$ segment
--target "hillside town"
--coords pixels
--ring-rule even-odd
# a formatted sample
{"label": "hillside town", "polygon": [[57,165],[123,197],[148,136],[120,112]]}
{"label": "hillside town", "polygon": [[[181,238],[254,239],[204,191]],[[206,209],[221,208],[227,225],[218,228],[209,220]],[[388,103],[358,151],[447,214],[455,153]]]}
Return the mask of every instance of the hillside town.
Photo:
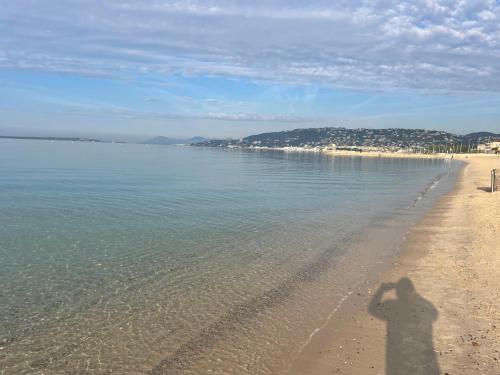
{"label": "hillside town", "polygon": [[467,152],[498,153],[500,145],[500,134],[481,132],[464,135],[459,135],[442,131],[418,129],[404,129],[400,128],[380,129],[367,129],[363,128],[351,129],[340,127],[324,127],[320,128],[297,129],[293,130],[259,134],[237,139],[214,139],[192,144],[196,146],[215,147],[261,149],[269,149],[289,151],[313,151],[346,150],[365,152],[371,151],[386,152],[435,153],[462,153]]}

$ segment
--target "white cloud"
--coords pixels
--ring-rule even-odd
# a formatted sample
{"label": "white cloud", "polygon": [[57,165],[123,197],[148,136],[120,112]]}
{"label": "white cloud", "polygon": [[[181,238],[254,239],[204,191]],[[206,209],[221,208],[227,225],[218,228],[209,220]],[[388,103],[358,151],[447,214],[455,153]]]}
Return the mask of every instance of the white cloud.
{"label": "white cloud", "polygon": [[500,8],[495,0],[426,0],[404,1],[388,0],[328,1],[324,0],[308,1],[295,0],[215,1],[208,0],[162,1],[148,0],[132,3],[113,1],[80,0],[64,1],[19,0],[14,2],[3,2],[0,16],[0,66],[82,74],[124,76],[146,73],[200,75],[205,74],[246,77],[254,79],[303,83],[321,83],[336,87],[371,89],[391,89],[396,88],[459,91],[500,91]]}
{"label": "white cloud", "polygon": [[484,10],[480,12],[479,11],[478,16],[479,18],[484,21],[490,21],[496,19],[496,14],[488,10]]}
{"label": "white cloud", "polygon": [[[207,119],[221,120],[234,121],[242,121],[265,122],[295,122],[299,123],[303,122],[320,121],[325,119],[316,118],[308,116],[308,117],[293,116],[287,115],[267,115],[251,113],[227,113],[219,112],[217,113],[210,113],[199,116],[195,116],[192,118]],[[182,117],[187,118],[187,115]]]}

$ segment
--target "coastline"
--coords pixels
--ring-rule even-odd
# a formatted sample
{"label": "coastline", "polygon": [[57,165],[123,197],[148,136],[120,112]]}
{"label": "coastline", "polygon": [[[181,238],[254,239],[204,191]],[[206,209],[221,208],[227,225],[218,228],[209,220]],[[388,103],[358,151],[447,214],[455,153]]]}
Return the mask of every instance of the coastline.
{"label": "coastline", "polygon": [[[437,362],[435,372],[420,369],[422,374],[497,374],[500,363],[500,257],[498,250],[500,228],[497,222],[500,209],[500,194],[487,192],[491,169],[500,167],[500,158],[493,155],[469,155],[467,163],[461,172],[454,190],[440,199],[432,209],[413,227],[405,241],[402,253],[392,261],[380,275],[378,282],[369,282],[353,289],[349,298],[334,314],[321,330],[316,333],[291,365],[289,374],[369,374],[406,373],[398,370],[391,357],[391,337],[398,336],[398,329],[411,326],[419,333],[427,327],[431,328],[429,349],[421,363]],[[426,310],[412,326],[407,315],[398,313],[386,322],[369,313],[368,308],[381,283],[395,282],[407,277],[414,285],[420,299],[432,307],[437,319],[425,325]],[[384,310],[398,296],[391,289],[375,308]],[[406,361],[419,369],[418,356],[411,355]],[[410,341],[411,353],[416,353],[422,343]],[[390,324],[392,328],[387,335],[386,329]]]}
{"label": "coastline", "polygon": [[430,154],[410,153],[400,152],[384,152],[370,151],[366,152],[346,151],[324,151],[325,154],[331,156],[350,156],[367,157],[398,158],[409,158],[432,159],[452,159],[454,158],[465,159],[469,156],[475,154],[448,154],[444,153]]}
{"label": "coastline", "polygon": [[330,156],[345,157],[394,158],[406,158],[429,159],[466,159],[470,157],[494,157],[494,154],[474,153],[433,153],[429,154],[423,153],[398,152],[388,151],[361,151],[363,152],[346,150],[322,150],[303,148],[282,148],[252,147],[246,148],[232,147],[228,147],[225,149],[234,150],[245,150],[252,151],[294,153],[311,153]]}

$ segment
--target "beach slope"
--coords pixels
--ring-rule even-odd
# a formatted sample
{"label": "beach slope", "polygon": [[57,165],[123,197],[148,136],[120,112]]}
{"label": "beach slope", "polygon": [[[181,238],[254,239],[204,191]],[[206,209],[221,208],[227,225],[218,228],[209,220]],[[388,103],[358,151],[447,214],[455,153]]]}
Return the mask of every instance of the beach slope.
{"label": "beach slope", "polygon": [[464,374],[500,375],[500,192],[490,193],[490,169],[500,168],[500,158],[493,156],[473,156],[468,158],[454,191],[441,199],[433,210],[427,214],[409,234],[402,254],[380,277],[379,283],[366,285],[352,292],[351,301],[343,306],[320,332],[316,334],[291,367],[290,374]]}

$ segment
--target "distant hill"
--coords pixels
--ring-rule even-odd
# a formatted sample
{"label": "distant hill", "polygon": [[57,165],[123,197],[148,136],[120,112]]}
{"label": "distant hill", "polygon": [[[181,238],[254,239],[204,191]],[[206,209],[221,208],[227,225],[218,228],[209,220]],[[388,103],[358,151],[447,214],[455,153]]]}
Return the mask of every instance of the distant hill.
{"label": "distant hill", "polygon": [[237,140],[210,140],[197,143],[198,146],[221,147],[265,147],[272,148],[295,147],[324,147],[334,144],[338,147],[391,147],[396,148],[419,147],[431,147],[435,145],[453,145],[468,144],[469,140],[475,142],[491,139],[500,138],[499,134],[483,132],[473,133],[464,136],[442,131],[418,129],[391,128],[387,129],[368,129],[364,128],[350,129],[339,127],[324,127],[320,128],[296,129],[287,131],[273,132],[253,135]]}
{"label": "distant hill", "polygon": [[109,143],[109,141],[105,141],[97,139],[90,138],[72,137],[57,137],[49,136],[45,137],[39,136],[6,136],[0,135],[0,139],[8,139],[31,140],[40,140],[61,141],[84,142],[90,142]]}
{"label": "distant hill", "polygon": [[175,139],[162,136],[158,136],[147,141],[143,142],[143,144],[162,145],[188,144],[198,143],[203,142],[208,140],[202,137],[194,137],[186,139]]}
{"label": "distant hill", "polygon": [[463,136],[465,140],[473,142],[484,141],[491,139],[493,140],[498,139],[500,139],[500,134],[497,134],[489,132],[474,132]]}
{"label": "distant hill", "polygon": [[207,141],[207,139],[203,137],[197,136],[196,136],[189,139],[187,139],[185,143],[187,144],[196,143]]}

